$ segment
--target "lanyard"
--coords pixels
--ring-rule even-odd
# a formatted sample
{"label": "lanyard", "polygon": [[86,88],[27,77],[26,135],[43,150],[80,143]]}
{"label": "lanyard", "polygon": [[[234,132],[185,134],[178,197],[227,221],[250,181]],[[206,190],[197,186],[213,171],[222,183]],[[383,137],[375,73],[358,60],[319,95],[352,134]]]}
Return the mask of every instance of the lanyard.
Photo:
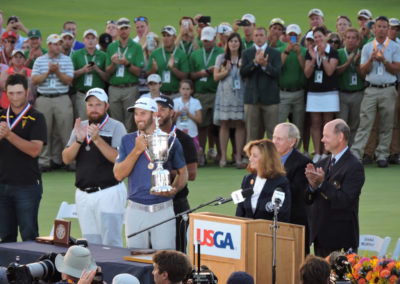
{"label": "lanyard", "polygon": [[204,59],[205,68],[207,68],[210,61],[213,53],[214,51],[214,46],[212,49],[207,59],[206,58],[206,52],[204,46],[203,48],[203,61]]}
{"label": "lanyard", "polygon": [[[152,161],[150,157],[150,154],[147,146],[144,153],[145,155],[145,156],[149,162],[150,164]],[[137,132],[137,136],[140,136],[141,135],[139,129]],[[144,133],[143,135],[145,135]]]}
{"label": "lanyard", "polygon": [[378,50],[376,42],[376,39],[373,40],[374,50],[377,51],[378,55],[383,56],[384,56],[383,54],[385,50],[389,44],[389,40],[387,37],[384,43],[384,48],[380,50]]}
{"label": "lanyard", "polygon": [[190,55],[191,52],[193,48],[193,43],[191,42],[189,47],[187,52],[183,43],[183,41],[180,41],[180,46],[183,51],[184,51],[187,56]]}
{"label": "lanyard", "polygon": [[[344,51],[346,58],[346,60],[349,56],[348,52],[346,47],[344,47]],[[353,58],[351,63],[350,66],[353,72],[354,70],[354,58]]]}
{"label": "lanyard", "polygon": [[[99,127],[99,130],[101,130],[105,125],[108,121],[109,120],[109,116],[110,115],[106,114],[105,118],[104,118]],[[91,143],[92,139],[92,138],[87,132],[86,139],[87,145],[89,145]]]}
{"label": "lanyard", "polygon": [[[126,54],[128,50],[128,46],[127,45],[122,55],[125,57]],[[119,45],[118,48],[118,53],[120,56],[121,53]]]}
{"label": "lanyard", "polygon": [[[168,64],[166,56],[164,47],[162,47],[162,54],[167,67],[168,67]],[[176,45],[172,53],[173,57],[174,56],[177,49]]]}
{"label": "lanyard", "polygon": [[7,109],[6,118],[8,126],[10,130],[13,130],[17,124],[21,121],[24,115],[29,111],[31,107],[30,103],[28,103],[18,116],[16,118],[11,125],[10,120],[10,105]]}
{"label": "lanyard", "polygon": [[[85,58],[86,66],[88,63],[88,59],[86,54],[85,53]],[[92,61],[94,62],[95,61],[96,55],[94,55],[91,60]]]}

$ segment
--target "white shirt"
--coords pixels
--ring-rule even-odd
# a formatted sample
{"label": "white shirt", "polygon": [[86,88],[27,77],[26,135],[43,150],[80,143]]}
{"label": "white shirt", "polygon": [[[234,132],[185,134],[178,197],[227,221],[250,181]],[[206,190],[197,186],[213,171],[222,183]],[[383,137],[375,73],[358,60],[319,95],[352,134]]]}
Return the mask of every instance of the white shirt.
{"label": "white shirt", "polygon": [[[192,97],[191,97],[189,101],[186,104],[190,114],[195,115],[196,111],[203,109],[199,100]],[[189,136],[193,138],[197,136],[198,136],[198,132],[197,125],[191,118],[188,118],[187,123],[187,131]],[[175,112],[182,110],[185,104],[183,102],[181,97],[174,99],[174,108]],[[183,131],[185,131],[181,119],[179,115],[176,122],[177,128]]]}
{"label": "white shirt", "polygon": [[255,213],[255,212],[260,194],[267,180],[266,178],[261,178],[257,176],[255,182],[253,189],[253,194],[251,197],[251,205],[253,213]]}
{"label": "white shirt", "polygon": [[254,47],[256,48],[256,52],[257,51],[260,49],[264,52],[268,45],[267,42],[265,44],[260,47],[258,45],[254,44]]}

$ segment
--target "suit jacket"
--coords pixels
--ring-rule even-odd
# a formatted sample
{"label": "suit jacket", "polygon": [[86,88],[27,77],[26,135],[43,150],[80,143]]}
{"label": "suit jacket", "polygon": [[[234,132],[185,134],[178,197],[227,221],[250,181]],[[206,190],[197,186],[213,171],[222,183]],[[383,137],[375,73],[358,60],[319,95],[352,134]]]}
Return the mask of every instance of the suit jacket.
{"label": "suit jacket", "polygon": [[[280,175],[273,179],[267,179],[258,199],[256,209],[254,213],[253,213],[251,205],[251,197],[246,198],[244,202],[238,204],[236,212],[236,216],[240,217],[244,217],[256,219],[261,219],[272,220],[274,215],[273,212],[267,212],[265,207],[267,202],[271,201],[272,196],[274,191],[277,187],[281,187],[285,193],[285,198],[284,202],[282,206],[279,210],[278,217],[278,221],[285,222],[290,222],[290,204],[291,200],[289,184],[288,180],[283,176]],[[253,188],[255,183],[256,174],[249,174],[244,177],[242,183],[242,189]]]}
{"label": "suit jacket", "polygon": [[264,71],[261,67],[254,64],[254,60],[256,52],[256,48],[254,46],[243,51],[242,60],[242,64],[240,70],[241,77],[246,80],[244,99],[244,104],[255,104],[260,102],[263,105],[277,104],[280,102],[279,95],[279,77],[282,65],[281,60],[281,53],[277,50],[268,46],[264,52],[264,56],[269,55],[268,63]]}
{"label": "suit jacket", "polygon": [[312,161],[295,149],[291,152],[284,165],[286,172],[286,176],[290,183],[291,199],[291,217],[290,222],[294,224],[298,224],[307,226],[308,223],[307,218],[307,213],[308,207],[304,198],[307,191],[308,186],[308,182],[305,173],[306,165]]}
{"label": "suit jacket", "polygon": [[325,180],[319,188],[313,192],[308,187],[306,198],[308,203],[310,203],[310,216],[309,220],[310,230],[310,242],[318,241],[319,246],[336,250],[353,248],[357,250],[359,243],[359,224],[358,219],[359,197],[365,180],[364,169],[361,163],[348,149],[328,172],[331,156],[330,156],[317,163],[315,167],[322,167],[326,175]]}

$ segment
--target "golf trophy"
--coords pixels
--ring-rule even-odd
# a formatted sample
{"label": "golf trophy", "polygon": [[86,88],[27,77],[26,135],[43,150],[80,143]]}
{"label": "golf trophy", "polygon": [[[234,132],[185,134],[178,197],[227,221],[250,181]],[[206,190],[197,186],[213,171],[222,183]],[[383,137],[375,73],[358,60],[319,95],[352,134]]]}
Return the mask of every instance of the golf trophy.
{"label": "golf trophy", "polygon": [[[150,193],[157,192],[167,192],[172,190],[172,186],[170,184],[170,175],[169,171],[163,168],[163,163],[167,161],[169,153],[175,141],[176,137],[175,131],[173,131],[169,134],[162,131],[159,127],[158,118],[155,118],[156,124],[156,128],[153,134],[145,136],[148,143],[148,148],[151,161],[148,168],[153,169],[155,164],[157,165],[156,169],[152,172],[152,188],[150,189]],[[173,139],[171,145],[167,145],[171,136]]]}

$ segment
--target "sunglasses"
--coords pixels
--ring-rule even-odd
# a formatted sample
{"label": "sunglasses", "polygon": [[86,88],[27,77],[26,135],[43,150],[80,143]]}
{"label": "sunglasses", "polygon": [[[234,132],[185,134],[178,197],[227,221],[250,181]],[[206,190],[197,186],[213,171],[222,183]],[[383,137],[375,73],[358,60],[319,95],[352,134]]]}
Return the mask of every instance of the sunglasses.
{"label": "sunglasses", "polygon": [[279,24],[283,26],[284,26],[284,21],[278,18],[275,18],[271,20],[271,24]]}
{"label": "sunglasses", "polygon": [[116,24],[116,21],[114,20],[108,20],[106,23],[106,25],[112,24]]}
{"label": "sunglasses", "polygon": [[340,44],[340,40],[330,40],[327,42],[331,44],[335,44],[339,45]]}
{"label": "sunglasses", "polygon": [[11,43],[9,44],[14,44],[17,42],[14,40],[8,40],[5,42]]}
{"label": "sunglasses", "polygon": [[130,25],[130,22],[128,21],[120,21],[119,23],[118,21],[118,26],[125,25]]}
{"label": "sunglasses", "polygon": [[135,23],[139,21],[143,21],[147,23],[147,18],[142,16],[138,17],[137,16],[134,20],[134,24]]}

